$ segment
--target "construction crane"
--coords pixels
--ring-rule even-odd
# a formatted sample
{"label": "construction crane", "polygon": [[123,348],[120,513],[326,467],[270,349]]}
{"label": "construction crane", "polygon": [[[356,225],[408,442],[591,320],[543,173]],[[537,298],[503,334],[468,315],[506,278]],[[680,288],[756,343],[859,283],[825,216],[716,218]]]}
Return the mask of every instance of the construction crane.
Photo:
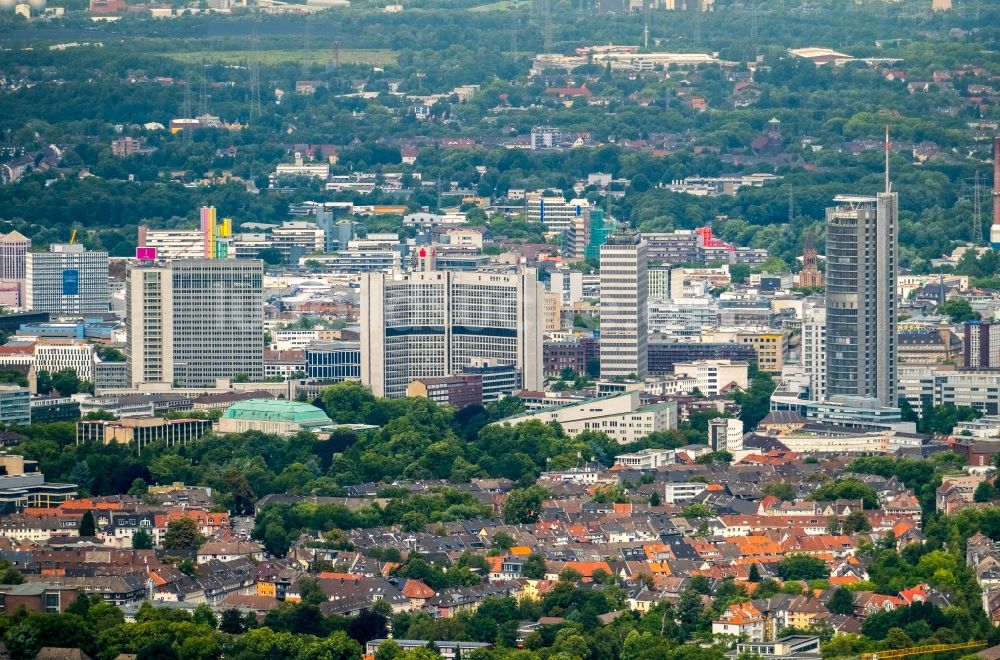
{"label": "construction crane", "polygon": [[982,641],[971,641],[957,644],[942,644],[922,646],[900,649],[887,650],[873,653],[867,653],[861,654],[861,660],[888,660],[910,656],[932,654],[967,649],[977,648],[986,646],[986,642]]}
{"label": "construction crane", "polygon": [[74,228],[71,235],[69,242],[70,246],[71,245],[75,244],[75,242],[77,234],[77,230],[78,229]]}

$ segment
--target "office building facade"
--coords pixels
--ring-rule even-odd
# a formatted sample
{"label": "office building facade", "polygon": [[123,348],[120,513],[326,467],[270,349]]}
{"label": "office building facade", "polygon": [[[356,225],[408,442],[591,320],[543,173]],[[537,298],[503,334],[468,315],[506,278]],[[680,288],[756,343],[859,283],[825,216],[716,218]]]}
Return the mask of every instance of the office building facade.
{"label": "office building facade", "polygon": [[127,272],[126,295],[129,373],[132,386],[152,382],[171,383],[181,387],[211,387],[218,380],[244,375],[252,381],[263,379],[263,323],[262,264],[259,260],[185,259],[165,263],[132,265]]}
{"label": "office building facade", "polygon": [[1000,323],[976,320],[965,322],[964,327],[964,366],[969,368],[988,369],[1000,368]]}
{"label": "office building facade", "polygon": [[479,359],[495,364],[513,365],[518,370],[522,388],[536,390],[542,385],[542,322],[543,288],[532,268],[517,273],[459,272],[430,270],[410,273],[365,273],[361,280],[361,380],[377,396],[404,397],[408,384],[415,379],[460,374]]}
{"label": "office building facade", "polygon": [[645,377],[648,363],[647,350],[648,317],[647,304],[648,279],[647,268],[647,245],[639,234],[626,231],[610,236],[600,251],[601,372],[602,378],[631,377],[641,379]]}
{"label": "office building facade", "polygon": [[828,396],[844,396],[877,399],[885,408],[896,406],[897,242],[898,194],[888,192],[872,197],[842,196],[835,199],[836,206],[826,210],[826,245],[827,261],[826,284],[826,388]]}
{"label": "office building facade", "polygon": [[31,247],[31,240],[15,230],[0,237],[0,303],[7,306],[20,307],[24,305],[25,301],[26,256]]}
{"label": "office building facade", "polygon": [[810,397],[815,400],[823,400],[826,396],[826,307],[821,304],[806,302],[803,311],[801,344],[802,366],[809,380]]}
{"label": "office building facade", "polygon": [[107,252],[86,250],[81,244],[55,244],[45,253],[27,253],[25,264],[25,307],[35,311],[46,311],[56,315],[77,315],[108,312],[110,307],[108,268],[109,261]]}

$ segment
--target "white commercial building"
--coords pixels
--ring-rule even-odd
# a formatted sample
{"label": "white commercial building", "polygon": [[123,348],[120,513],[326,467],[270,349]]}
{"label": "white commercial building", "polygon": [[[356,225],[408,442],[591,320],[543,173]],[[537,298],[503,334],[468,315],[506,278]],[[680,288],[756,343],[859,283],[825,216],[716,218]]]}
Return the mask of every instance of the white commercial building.
{"label": "white commercial building", "polygon": [[206,253],[206,233],[199,229],[184,230],[176,229],[154,230],[139,226],[139,247],[155,248],[157,258],[163,260],[195,258],[204,258]]}
{"label": "white commercial building", "polygon": [[74,342],[70,343],[40,343],[35,346],[34,373],[44,371],[54,374],[64,369],[73,369],[81,380],[93,382],[94,378],[94,351],[91,345],[81,342]]}
{"label": "white commercial building", "polygon": [[545,423],[558,422],[569,436],[576,435],[584,431],[594,431],[606,433],[611,439],[623,444],[637,441],[654,432],[661,432],[677,427],[677,403],[672,401],[642,406],[639,392],[633,391],[615,396],[585,400],[553,408],[547,408],[533,413],[523,414],[505,419],[499,423],[512,424],[535,420]]}
{"label": "white commercial building", "polygon": [[726,452],[742,451],[744,426],[741,420],[734,418],[717,418],[709,421],[708,430],[708,442],[713,451]]}
{"label": "white commercial building", "polygon": [[529,222],[540,223],[553,232],[561,232],[567,229],[575,218],[581,217],[589,213],[590,207],[589,201],[585,199],[574,199],[567,202],[562,197],[547,197],[539,193],[528,193],[525,197],[527,218]]}
{"label": "white commercial building", "polygon": [[809,381],[810,397],[815,400],[823,400],[826,396],[826,309],[823,305],[809,302],[805,304],[803,309],[802,330],[802,366]]}
{"label": "white commercial building", "polygon": [[684,376],[695,379],[697,386],[703,394],[711,396],[718,395],[732,385],[744,390],[748,388],[748,363],[728,360],[698,360],[691,362],[674,364],[674,373],[679,376]]}
{"label": "white commercial building", "polygon": [[699,495],[707,489],[707,484],[700,482],[683,482],[681,483],[667,483],[664,488],[664,502],[671,505],[674,505],[690,501]]}
{"label": "white commercial building", "polygon": [[600,305],[601,327],[600,357],[602,379],[631,377],[641,379],[646,376],[648,364],[647,345],[648,339],[647,280],[647,245],[640,235],[632,232],[623,232],[610,236],[600,250]]}
{"label": "white commercial building", "polygon": [[86,250],[81,244],[56,244],[51,246],[49,252],[39,253],[27,253],[25,264],[26,273],[25,298],[26,307],[34,311],[46,311],[56,315],[77,315],[108,312],[110,307],[108,268],[109,261],[107,252]]}
{"label": "white commercial building", "polygon": [[676,463],[676,452],[672,450],[650,448],[633,453],[621,454],[616,457],[615,465],[634,470],[654,470],[660,467]]}
{"label": "white commercial building", "polygon": [[519,373],[522,389],[540,390],[542,385],[543,289],[533,268],[514,273],[474,271],[462,272],[428,270],[410,273],[364,273],[361,279],[361,380],[377,396],[401,397],[414,379],[459,374],[479,359],[498,365],[513,365]]}
{"label": "white commercial building", "polygon": [[131,265],[127,271],[126,292],[129,378],[133,386],[149,383],[165,383],[185,387],[212,387],[217,380],[245,376],[254,382],[263,379],[263,263],[257,260],[213,259],[186,259],[164,263]]}

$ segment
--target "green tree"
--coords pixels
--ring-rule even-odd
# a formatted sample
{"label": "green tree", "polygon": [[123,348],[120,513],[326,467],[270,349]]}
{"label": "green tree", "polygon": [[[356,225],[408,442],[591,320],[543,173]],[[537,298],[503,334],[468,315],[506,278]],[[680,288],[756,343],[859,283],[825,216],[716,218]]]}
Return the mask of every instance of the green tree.
{"label": "green tree", "polygon": [[378,402],[368,389],[359,383],[350,381],[345,381],[322,390],[318,403],[333,421],[339,423],[367,423],[376,408]]}
{"label": "green tree", "polygon": [[978,484],[974,492],[974,501],[977,503],[983,503],[990,502],[997,499],[997,490],[995,486],[987,480],[985,480]]}
{"label": "green tree", "polygon": [[840,587],[834,591],[826,605],[827,609],[833,614],[854,615],[854,597],[852,592],[844,587]]}
{"label": "green tree", "polygon": [[197,624],[207,626],[214,629],[218,624],[218,620],[211,606],[206,603],[200,603],[195,609],[192,614],[192,621]]}
{"label": "green tree", "polygon": [[793,501],[795,498],[795,491],[793,485],[787,482],[771,482],[762,491],[763,496],[773,496],[783,501]]}
{"label": "green tree", "polygon": [[284,263],[285,259],[283,253],[277,248],[272,247],[261,249],[257,254],[257,258],[262,260],[267,265],[279,265]]}
{"label": "green tree", "polygon": [[153,537],[149,532],[143,529],[140,529],[133,533],[132,540],[132,545],[133,549],[152,549],[153,545]]}
{"label": "green tree", "polygon": [[964,323],[967,321],[980,319],[981,315],[973,310],[969,301],[964,298],[952,298],[937,306],[934,313],[950,317],[952,323],[959,324]]}
{"label": "green tree", "polygon": [[0,584],[9,585],[15,585],[24,583],[24,577],[14,566],[9,560],[0,560]]}
{"label": "green tree", "polygon": [[525,488],[512,490],[508,495],[503,507],[503,516],[506,524],[523,524],[537,522],[541,511],[542,501],[546,498],[551,496],[551,492],[541,486],[535,485]]}
{"label": "green tree", "polygon": [[522,571],[523,577],[531,579],[543,579],[547,571],[545,558],[541,553],[533,552],[525,561]]}
{"label": "green tree", "polygon": [[867,515],[862,511],[853,511],[845,517],[841,524],[841,533],[846,534],[852,534],[871,531],[872,528]]}
{"label": "green tree", "polygon": [[748,582],[755,583],[760,583],[761,579],[760,570],[757,563],[753,563],[750,568],[748,572]]}
{"label": "green tree", "polygon": [[83,514],[79,527],[79,536],[84,537],[92,537],[96,535],[96,527],[93,512],[89,510]]}
{"label": "green tree", "polygon": [[195,549],[201,546],[205,540],[203,536],[199,531],[196,523],[192,518],[184,517],[169,522],[164,537],[163,547],[168,550],[186,550]]}
{"label": "green tree", "polygon": [[778,574],[784,581],[799,580],[810,580],[825,579],[829,577],[829,571],[825,563],[818,558],[802,554],[793,554],[785,557],[778,565]]}

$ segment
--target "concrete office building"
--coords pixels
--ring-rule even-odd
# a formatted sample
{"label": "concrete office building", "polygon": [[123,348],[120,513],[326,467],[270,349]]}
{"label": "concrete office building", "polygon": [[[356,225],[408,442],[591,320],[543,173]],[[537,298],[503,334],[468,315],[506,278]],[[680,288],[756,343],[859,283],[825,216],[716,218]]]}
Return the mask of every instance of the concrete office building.
{"label": "concrete office building", "polygon": [[671,299],[671,273],[672,267],[668,264],[661,264],[648,267],[648,298],[666,301]]}
{"label": "concrete office building", "polygon": [[55,244],[45,253],[27,253],[25,265],[25,307],[35,311],[47,311],[54,315],[77,315],[108,312],[110,307],[108,268],[109,261],[107,252],[86,250],[81,244]]}
{"label": "concrete office building", "polygon": [[969,368],[986,369],[1000,368],[1000,323],[995,322],[974,320],[964,323],[964,366]]}
{"label": "concrete office building", "polygon": [[7,426],[26,426],[31,423],[30,406],[30,396],[28,388],[10,384],[0,385],[0,424]]}
{"label": "concrete office building", "polygon": [[129,373],[132,386],[146,383],[172,383],[182,387],[211,387],[220,379],[227,379],[243,374],[255,381],[263,378],[263,327],[262,262],[258,260],[187,259],[155,264],[134,264],[127,270],[126,295]]}
{"label": "concrete office building", "polygon": [[78,377],[82,380],[94,382],[94,349],[92,345],[84,342],[68,342],[50,343],[36,344],[34,367],[36,374],[42,371],[54,374],[64,369],[73,369]]}
{"label": "concrete office building", "polygon": [[404,397],[408,384],[416,379],[460,374],[479,358],[500,365],[513,365],[519,373],[522,389],[539,390],[542,385],[542,340],[543,288],[533,268],[516,273],[484,272],[461,272],[428,270],[409,273],[364,273],[361,278],[361,380],[377,396]]}
{"label": "concrete office building", "polygon": [[835,199],[837,206],[827,209],[826,218],[826,316],[827,326],[826,347],[827,395],[844,396],[877,399],[884,407],[895,407],[897,403],[896,389],[897,257],[897,228],[898,194],[885,191],[875,197],[841,196]]}
{"label": "concrete office building", "polygon": [[297,263],[300,258],[317,253],[322,253],[325,249],[325,233],[317,224],[305,221],[289,221],[271,230],[271,246],[281,251],[285,262],[291,264]]}
{"label": "concrete office building", "polygon": [[601,376],[605,378],[625,377],[644,378],[647,372],[647,295],[648,285],[647,262],[647,244],[638,233],[624,231],[609,237],[600,252]]}
{"label": "concrete office building", "polygon": [[328,343],[312,343],[305,347],[305,365],[306,377],[310,379],[337,382],[348,380],[358,380],[360,376],[360,344],[356,342],[332,342]]}
{"label": "concrete office building", "polygon": [[810,397],[815,400],[823,400],[826,396],[826,309],[823,304],[806,302],[803,309],[802,332],[801,342],[802,366],[809,380]]}

